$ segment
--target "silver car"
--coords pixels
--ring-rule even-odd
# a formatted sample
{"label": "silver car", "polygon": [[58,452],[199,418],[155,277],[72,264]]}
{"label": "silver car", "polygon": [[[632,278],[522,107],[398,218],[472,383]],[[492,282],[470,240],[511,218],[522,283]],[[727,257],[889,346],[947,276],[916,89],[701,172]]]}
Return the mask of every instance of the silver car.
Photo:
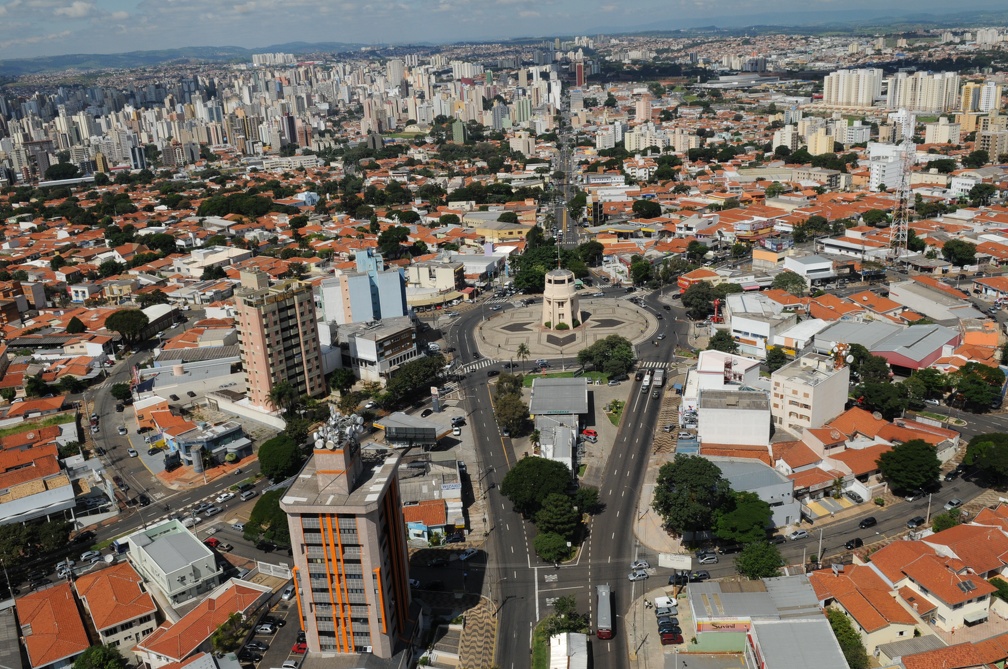
{"label": "silver car", "polygon": [[647,572],[641,569],[637,569],[630,572],[628,576],[628,580],[632,582],[642,580],[646,580],[649,576]]}

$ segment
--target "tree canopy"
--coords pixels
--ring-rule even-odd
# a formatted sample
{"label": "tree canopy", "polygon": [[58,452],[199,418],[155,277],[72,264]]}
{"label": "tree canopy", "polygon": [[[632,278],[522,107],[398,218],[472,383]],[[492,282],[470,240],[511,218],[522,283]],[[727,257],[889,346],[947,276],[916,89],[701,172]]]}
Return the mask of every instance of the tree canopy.
{"label": "tree canopy", "polygon": [[996,484],[1002,483],[1008,479],[1008,433],[986,433],[975,436],[969,441],[963,463],[975,466],[980,474],[989,481]]}
{"label": "tree canopy", "polygon": [[970,242],[958,239],[948,239],[942,247],[942,254],[945,259],[954,265],[959,266],[969,265],[975,263],[976,245]]}
{"label": "tree canopy", "polygon": [[297,473],[307,458],[298,443],[288,435],[283,433],[262,443],[259,449],[258,458],[262,473],[275,482],[281,481]]}
{"label": "tree canopy", "polygon": [[869,659],[860,634],[854,628],[847,615],[838,609],[830,607],[825,610],[827,618],[850,669],[866,669],[870,666]]}
{"label": "tree canopy", "polygon": [[132,343],[138,341],[149,322],[148,316],[138,309],[123,309],[113,313],[106,319],[105,324],[107,328],[119,333],[127,343]]}
{"label": "tree canopy", "polygon": [[287,546],[291,544],[286,513],[280,507],[279,503],[287,489],[283,489],[267,491],[261,495],[252,510],[243,532],[244,538],[251,541],[262,539]]}
{"label": "tree canopy", "polygon": [[941,464],[932,445],[922,439],[914,439],[895,446],[889,451],[882,454],[877,461],[881,474],[895,491],[902,493],[912,492],[921,489],[928,489],[934,486],[938,479]]}
{"label": "tree canopy", "polygon": [[578,362],[583,365],[591,365],[595,370],[603,372],[611,377],[626,374],[631,368],[635,360],[633,344],[623,336],[614,334],[599,340],[578,352]]}
{"label": "tree canopy", "polygon": [[722,508],[717,510],[715,517],[715,533],[721,540],[743,544],[759,541],[765,539],[767,529],[770,525],[772,514],[769,504],[758,497],[755,493],[740,491],[733,492],[727,504]]}
{"label": "tree canopy", "polygon": [[124,669],[126,662],[118,648],[104,644],[99,644],[88,648],[74,659],[73,665],[73,669]]}
{"label": "tree canopy", "polygon": [[727,330],[718,330],[709,340],[707,350],[715,350],[728,353],[737,353],[739,349],[738,344]]}
{"label": "tree canopy", "polygon": [[773,280],[771,287],[775,289],[781,289],[799,297],[805,295],[808,289],[808,283],[802,276],[792,271],[784,271],[777,275]]}
{"label": "tree canopy", "polygon": [[571,473],[568,467],[562,463],[535,456],[530,456],[519,460],[504,478],[500,485],[500,492],[511,501],[516,511],[528,518],[534,517],[538,513],[547,497],[555,493],[564,494],[572,482]]}
{"label": "tree canopy", "polygon": [[668,530],[680,535],[689,531],[708,530],[714,527],[715,511],[724,507],[730,498],[730,489],[719,468],[709,460],[696,456],[677,454],[674,460],[663,465],[659,471],[654,494],[653,509],[662,517],[664,525]]}
{"label": "tree canopy", "polygon": [[747,542],[735,560],[735,566],[737,573],[750,579],[758,579],[779,576],[783,560],[777,547],[765,541]]}

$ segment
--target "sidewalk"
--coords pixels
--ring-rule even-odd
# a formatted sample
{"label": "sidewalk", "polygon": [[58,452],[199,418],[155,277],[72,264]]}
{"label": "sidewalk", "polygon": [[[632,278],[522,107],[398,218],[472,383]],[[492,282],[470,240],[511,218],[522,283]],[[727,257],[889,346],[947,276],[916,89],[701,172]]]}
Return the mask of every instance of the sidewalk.
{"label": "sidewalk", "polygon": [[485,597],[481,597],[478,604],[466,611],[464,625],[459,646],[459,669],[482,669],[493,666],[496,652],[497,623],[492,602]]}
{"label": "sidewalk", "polygon": [[672,536],[663,528],[661,518],[651,507],[658,472],[662,464],[671,460],[674,455],[666,453],[662,453],[650,460],[639,498],[634,531],[641,544],[658,553],[680,553],[682,549],[682,543],[680,538]]}

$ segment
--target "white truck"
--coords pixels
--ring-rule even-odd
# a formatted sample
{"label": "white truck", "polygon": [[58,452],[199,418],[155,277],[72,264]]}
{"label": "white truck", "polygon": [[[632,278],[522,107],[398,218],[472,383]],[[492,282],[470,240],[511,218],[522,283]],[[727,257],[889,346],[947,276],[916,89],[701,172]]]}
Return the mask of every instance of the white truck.
{"label": "white truck", "polygon": [[661,388],[664,386],[665,378],[665,369],[656,369],[654,373],[653,383],[656,388]]}

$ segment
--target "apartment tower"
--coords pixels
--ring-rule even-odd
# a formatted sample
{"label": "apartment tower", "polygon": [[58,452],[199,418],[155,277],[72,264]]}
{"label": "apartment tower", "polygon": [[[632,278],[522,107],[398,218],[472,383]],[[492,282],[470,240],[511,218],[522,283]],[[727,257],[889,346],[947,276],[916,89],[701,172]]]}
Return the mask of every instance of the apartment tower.
{"label": "apartment tower", "polygon": [[408,637],[408,613],[410,604],[408,553],[397,474],[400,456],[397,452],[365,463],[356,437],[346,437],[356,427],[353,418],[334,416],[316,439],[314,453],[280,503],[287,516],[293,550],[295,595],[308,646],[311,652],[341,654],[369,652],[382,659],[394,656],[397,645]]}
{"label": "apartment tower", "polygon": [[268,275],[260,271],[241,271],[241,286],[236,292],[239,339],[249,401],[256,406],[271,407],[270,392],[279,383],[286,380],[300,395],[317,396],[324,394],[326,387],[320,350],[319,337],[312,290],[309,284],[291,280],[270,287]]}

